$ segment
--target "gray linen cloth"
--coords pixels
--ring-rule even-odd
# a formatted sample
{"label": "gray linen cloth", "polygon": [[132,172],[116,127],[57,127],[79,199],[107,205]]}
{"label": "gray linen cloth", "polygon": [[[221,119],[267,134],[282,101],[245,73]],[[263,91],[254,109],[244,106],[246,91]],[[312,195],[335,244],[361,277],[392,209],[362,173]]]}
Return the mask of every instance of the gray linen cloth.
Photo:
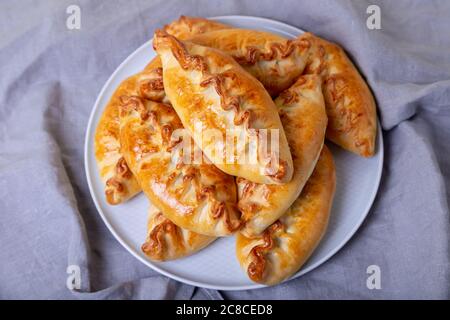
{"label": "gray linen cloth", "polygon": [[[268,299],[450,298],[449,227],[450,153],[450,1],[254,1],[132,1],[128,0],[112,1],[22,1],[2,0],[0,7],[0,298],[125,299],[218,299],[223,298]],[[342,250],[322,266],[302,277],[274,287],[241,292],[219,292],[192,287],[161,276],[132,257],[113,237],[102,222],[91,200],[84,172],[83,141],[89,115],[100,89],[119,63],[151,36],[154,30],[182,14],[204,16],[240,14],[276,19],[315,33],[342,45],[363,73],[375,94],[384,132],[386,155],[381,186],[371,212],[358,232]],[[81,267],[81,289],[74,293],[66,288],[67,266],[73,264]],[[376,3],[381,9],[381,30],[370,30],[366,27],[367,7]],[[81,30],[68,30],[66,8],[73,3],[81,7]],[[381,290],[368,290],[366,268],[373,263],[381,268]]]}

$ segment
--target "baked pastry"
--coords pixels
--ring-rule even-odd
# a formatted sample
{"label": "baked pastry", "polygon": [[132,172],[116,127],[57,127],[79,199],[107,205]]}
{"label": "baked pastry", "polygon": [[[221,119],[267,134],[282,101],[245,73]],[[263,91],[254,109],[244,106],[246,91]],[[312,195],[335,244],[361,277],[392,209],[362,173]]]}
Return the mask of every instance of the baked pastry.
{"label": "baked pastry", "polygon": [[290,277],[306,262],[320,241],[327,227],[329,215],[335,188],[335,169],[331,152],[324,145],[316,167],[300,196],[279,220],[266,229],[262,235],[255,238],[249,238],[239,233],[236,240],[236,252],[239,263],[251,280],[263,284],[272,285],[280,282]]}
{"label": "baked pastry", "polygon": [[94,145],[96,158],[101,177],[105,185],[105,194],[107,202],[112,205],[121,203],[126,201],[141,191],[140,187],[129,168],[120,150],[119,133],[119,106],[121,102],[121,97],[126,96],[140,96],[159,101],[163,100],[165,96],[162,80],[162,71],[156,62],[146,72],[142,72],[130,77],[122,82],[116,90],[111,98],[102,115],[96,129]]}
{"label": "baked pastry", "polygon": [[327,132],[327,138],[345,149],[365,157],[374,156],[377,128],[376,105],[370,89],[342,48],[310,33],[304,33],[302,38],[312,43],[310,57],[305,73],[312,73],[321,75],[323,80],[323,90],[329,121]]}
{"label": "baked pastry", "polygon": [[310,43],[300,37],[295,39],[288,39],[271,33],[254,30],[242,29],[225,29],[223,30],[213,31],[197,35],[190,39],[194,43],[215,48],[224,51],[230,55],[247,71],[260,81],[272,96],[276,96],[282,91],[290,87],[304,70],[307,60],[309,51]]}
{"label": "baked pastry", "polygon": [[[163,31],[159,30],[154,35],[154,47],[162,61],[164,86],[166,94],[180,118],[184,126],[191,134],[197,144],[211,161],[226,173],[245,178],[253,182],[273,184],[285,183],[291,180],[293,171],[292,160],[284,130],[272,99],[262,85],[253,77],[244,70],[229,56],[218,50],[179,40]],[[228,143],[231,131],[231,139],[238,138],[238,143]]]}
{"label": "baked pastry", "polygon": [[212,31],[230,28],[232,28],[231,26],[210,20],[205,18],[184,16],[182,15],[179,19],[174,21],[169,24],[164,26],[164,31],[180,39],[188,39],[196,35],[201,34]]}
{"label": "baked pastry", "polygon": [[[138,96],[157,101],[166,101],[163,84],[161,62],[159,57],[155,57],[141,72],[128,78],[121,83],[112,96],[105,108],[96,129],[94,146],[96,159],[102,180],[105,184],[105,193],[106,199],[109,204],[119,204],[126,201],[141,191],[140,187],[136,180],[131,173],[120,151],[118,107],[121,96]],[[182,18],[169,24],[166,28],[169,33],[173,32],[182,39],[201,32],[206,32],[223,28],[228,26],[205,19],[201,18],[180,17]]]}
{"label": "baked pastry", "polygon": [[321,75],[323,80],[323,91],[329,119],[327,138],[347,150],[368,158],[374,154],[377,121],[375,101],[366,83],[340,46],[322,39],[310,33],[304,33],[295,39],[291,40],[265,32],[241,29],[226,29],[213,31],[192,37],[190,41],[222,50],[230,55],[262,83],[272,96],[276,96],[280,92],[290,86],[301,73]]}
{"label": "baked pastry", "polygon": [[242,178],[237,178],[238,192],[238,206],[241,211],[244,226],[240,231],[250,237],[258,235],[284,214],[291,205],[298,197],[315,166],[324,142],[327,125],[327,117],[321,87],[321,78],[316,75],[303,75],[289,89],[281,93],[275,101],[289,144],[293,158],[294,174],[291,181],[282,185],[257,184]]}
{"label": "baked pastry", "polygon": [[120,108],[120,137],[121,149],[127,163],[134,174],[147,197],[168,218],[180,227],[202,234],[212,236],[226,236],[237,230],[240,226],[240,214],[237,209],[236,188],[234,178],[224,173],[210,163],[204,162],[195,165],[194,159],[195,153],[202,153],[195,145],[190,137],[184,130],[180,120],[173,108],[168,104],[146,100],[136,96],[123,96]]}
{"label": "baked pastry", "polygon": [[217,238],[203,235],[181,228],[167,218],[155,206],[150,205],[149,210],[147,230],[147,238],[141,248],[142,252],[148,257],[153,260],[162,261],[172,260],[188,256],[204,248]]}
{"label": "baked pastry", "polygon": [[[191,17],[182,15],[180,18],[164,26],[163,30],[172,35],[182,40],[186,40],[191,38],[194,36],[205,33],[218,30],[232,28],[231,26],[200,17]],[[160,59],[157,55],[145,68],[144,70],[152,69],[157,65],[161,68],[161,63]]]}

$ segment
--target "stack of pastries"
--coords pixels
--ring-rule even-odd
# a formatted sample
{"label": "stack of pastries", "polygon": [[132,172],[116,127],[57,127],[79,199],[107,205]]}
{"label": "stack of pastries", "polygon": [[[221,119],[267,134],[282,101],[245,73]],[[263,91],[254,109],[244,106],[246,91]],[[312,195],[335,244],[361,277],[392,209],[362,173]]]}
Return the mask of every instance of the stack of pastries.
{"label": "stack of pastries", "polygon": [[[326,229],[335,189],[335,168],[332,155],[323,142],[327,139],[349,151],[365,157],[373,156],[376,136],[376,107],[370,90],[352,63],[340,47],[307,32],[294,39],[288,39],[262,31],[239,29],[206,19],[183,16],[155,33],[152,44],[158,55],[140,72],[123,81],[112,96],[97,126],[95,141],[95,153],[101,177],[105,184],[105,196],[108,203],[114,205],[123,203],[142,191],[150,201],[147,236],[141,249],[150,259],[164,261],[188,256],[207,246],[218,237],[236,235],[236,256],[244,272],[255,282],[272,285],[283,281],[299,270],[319,243]],[[229,159],[221,140],[203,136],[196,127],[213,129],[225,136],[228,129],[238,130],[245,135],[259,137],[265,132],[275,132],[276,150],[263,145],[257,137],[252,147],[257,150],[255,161],[242,161],[251,157],[251,148],[244,144],[236,149]],[[183,143],[193,146],[188,150],[178,147]],[[270,149],[264,154],[258,152],[263,148]]]}

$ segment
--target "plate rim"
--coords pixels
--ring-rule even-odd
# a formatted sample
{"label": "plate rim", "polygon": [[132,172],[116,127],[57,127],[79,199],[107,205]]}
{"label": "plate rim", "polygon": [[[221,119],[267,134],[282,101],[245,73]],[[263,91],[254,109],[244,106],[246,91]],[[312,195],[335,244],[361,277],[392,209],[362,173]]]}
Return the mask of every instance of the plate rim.
{"label": "plate rim", "polygon": [[[119,243],[138,260],[157,272],[174,280],[193,286],[216,290],[233,291],[249,290],[270,287],[266,285],[255,283],[237,286],[220,286],[192,280],[171,273],[163,269],[137,254],[133,248],[123,239],[109,222],[102,209],[97,199],[91,178],[92,169],[89,162],[90,150],[93,150],[93,141],[89,138],[91,132],[95,137],[94,119],[98,109],[100,101],[113,80],[123,67],[137,55],[142,49],[148,45],[151,40],[144,43],[136,49],[126,58],[120,63],[105,83],[97,96],[90,114],[85,134],[84,149],[84,162],[85,172],[91,198],[95,205],[97,212],[108,229]],[[319,267],[330,259],[348,243],[360,227],[368,215],[378,193],[384,165],[384,145],[383,134],[377,114],[377,124],[376,147],[378,147],[377,153],[379,153],[378,170],[376,174],[377,181],[372,193],[368,199],[364,212],[351,230],[336,247],[321,259],[306,268],[300,270],[295,274],[281,283],[284,283],[299,277]],[[297,33],[306,31],[283,22],[268,18],[242,15],[223,15],[221,16],[206,17],[208,19],[221,22],[234,19],[258,21],[277,25],[281,27],[290,29]]]}

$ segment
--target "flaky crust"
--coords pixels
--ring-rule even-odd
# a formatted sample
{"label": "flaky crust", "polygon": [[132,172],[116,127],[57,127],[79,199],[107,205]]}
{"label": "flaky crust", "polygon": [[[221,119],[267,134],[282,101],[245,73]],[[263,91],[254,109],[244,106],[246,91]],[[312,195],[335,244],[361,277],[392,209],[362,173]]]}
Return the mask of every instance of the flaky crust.
{"label": "flaky crust", "polygon": [[[171,106],[163,103],[159,103],[133,96],[122,97],[122,103],[120,107],[120,141],[125,159],[151,203],[160,209],[166,217],[181,227],[202,234],[212,236],[223,236],[231,234],[241,226],[240,215],[237,209],[236,188],[234,178],[224,173],[210,163],[194,164],[194,153],[198,151],[189,135],[178,130],[183,128],[179,118]],[[185,148],[188,142],[191,147],[191,154],[184,154]]]}
{"label": "flaky crust", "polygon": [[194,36],[190,41],[201,45],[215,48],[223,51],[230,55],[247,71],[260,81],[271,95],[275,96],[292,85],[298,77],[303,72],[307,59],[310,46],[309,41],[305,40],[301,37],[289,40],[280,36],[266,32],[244,29],[237,29],[226,29],[208,32],[203,34]]}
{"label": "flaky crust", "polygon": [[375,102],[371,92],[366,83],[341,47],[315,36],[310,33],[306,33],[301,36],[312,43],[312,48],[309,61],[305,72],[322,75],[323,82],[323,89],[329,121],[327,132],[327,138],[345,149],[365,157],[373,156],[375,151],[375,143],[377,127],[376,108]]}
{"label": "flaky crust", "polygon": [[304,75],[299,78],[293,86],[281,94],[275,101],[289,144],[293,158],[294,168],[293,179],[288,183],[280,185],[257,184],[241,178],[237,178],[238,192],[238,205],[242,213],[242,218],[245,224],[241,232],[248,237],[259,235],[270,225],[280,218],[298,197],[315,166],[324,142],[327,123],[327,117],[321,89],[321,78],[316,75]]}
{"label": "flaky crust", "polygon": [[155,206],[150,205],[149,210],[146,241],[144,243],[141,248],[142,252],[148,257],[153,260],[162,261],[172,260],[188,256],[204,248],[217,238],[203,235],[181,228],[167,218]]}
{"label": "flaky crust", "polygon": [[[96,159],[102,180],[105,184],[105,195],[106,199],[109,204],[119,204],[126,201],[141,191],[141,189],[136,180],[130,172],[126,163],[120,151],[118,107],[121,96],[138,96],[156,101],[166,101],[162,78],[162,67],[159,57],[155,57],[141,72],[128,78],[122,82],[113,94],[105,108],[96,129],[94,145]],[[228,26],[205,19],[199,18],[183,17],[166,26],[168,33],[172,32],[182,39],[185,39],[199,33],[220,29]]]}
{"label": "flaky crust", "polygon": [[320,241],[326,230],[335,189],[335,168],[331,153],[325,145],[316,167],[300,196],[280,219],[269,227],[261,236],[254,238],[248,238],[240,233],[237,235],[236,252],[239,263],[251,280],[264,284],[271,285],[278,283],[292,276],[308,259]]}
{"label": "flaky crust", "polygon": [[[162,61],[164,86],[166,94],[179,115],[184,126],[191,134],[196,142],[211,161],[226,173],[242,177],[255,182],[273,184],[284,183],[291,180],[293,171],[292,160],[284,130],[274,104],[264,87],[253,77],[244,70],[229,56],[220,51],[188,42],[182,42],[162,31],[156,31],[154,39],[154,46]],[[235,150],[231,160],[227,156],[224,144],[219,144],[215,136],[207,137],[195,128],[199,124],[208,131],[202,133],[218,132],[222,141],[225,141],[226,130],[241,131],[246,136],[263,134],[261,129],[276,130],[279,135],[279,158],[271,149],[262,157],[262,139],[255,139],[258,158],[254,163],[242,160],[243,157],[250,159],[249,151],[244,144]]]}

